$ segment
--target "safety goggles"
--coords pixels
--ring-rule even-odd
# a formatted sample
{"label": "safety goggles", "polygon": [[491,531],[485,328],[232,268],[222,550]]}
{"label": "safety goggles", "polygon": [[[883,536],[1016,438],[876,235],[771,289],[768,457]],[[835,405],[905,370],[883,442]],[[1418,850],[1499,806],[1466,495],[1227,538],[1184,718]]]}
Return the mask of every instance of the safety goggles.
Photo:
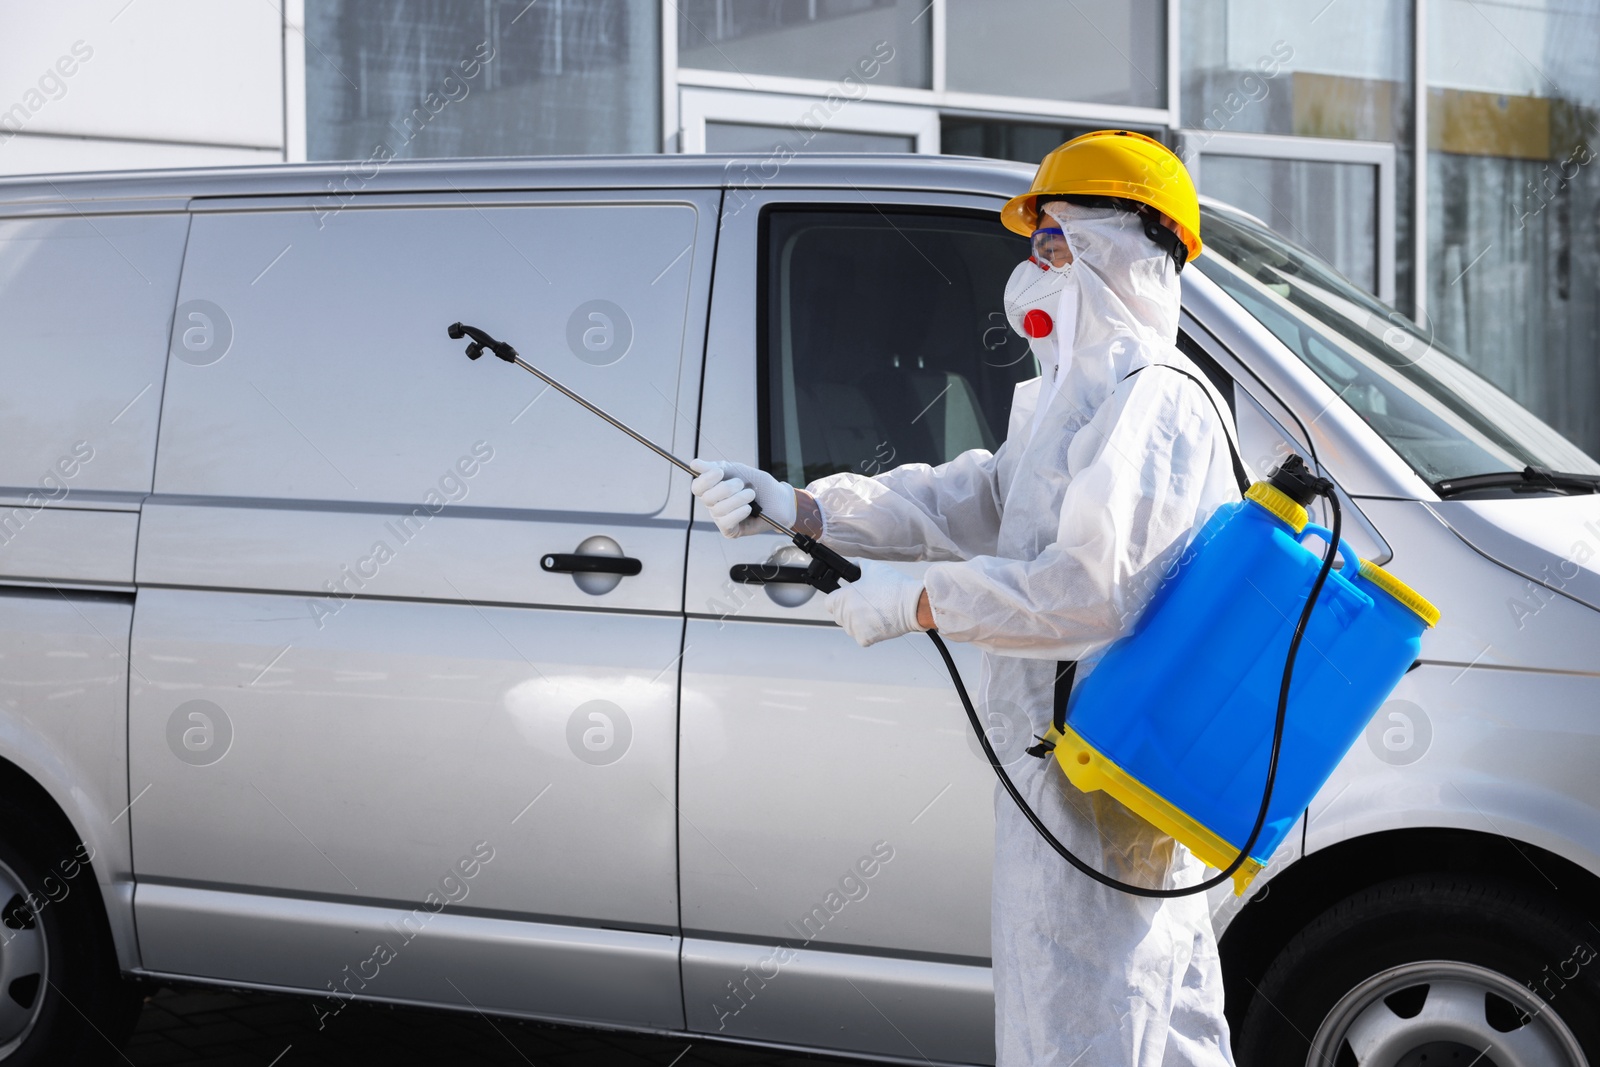
{"label": "safety goggles", "polygon": [[1058,227],[1042,227],[1034,230],[1031,236],[1031,259],[1043,269],[1056,268],[1064,268],[1070,261],[1070,253],[1063,231]]}

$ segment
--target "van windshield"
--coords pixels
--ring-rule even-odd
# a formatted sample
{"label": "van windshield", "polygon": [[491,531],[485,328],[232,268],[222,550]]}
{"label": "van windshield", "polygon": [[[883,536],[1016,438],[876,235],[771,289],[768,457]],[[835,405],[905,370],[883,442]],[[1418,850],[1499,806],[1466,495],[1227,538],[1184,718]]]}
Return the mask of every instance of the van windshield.
{"label": "van windshield", "polygon": [[1306,364],[1431,485],[1534,468],[1583,475],[1600,475],[1600,463],[1442,348],[1418,326],[1352,284],[1315,256],[1244,216],[1202,208],[1205,252],[1193,265],[1221,287]]}

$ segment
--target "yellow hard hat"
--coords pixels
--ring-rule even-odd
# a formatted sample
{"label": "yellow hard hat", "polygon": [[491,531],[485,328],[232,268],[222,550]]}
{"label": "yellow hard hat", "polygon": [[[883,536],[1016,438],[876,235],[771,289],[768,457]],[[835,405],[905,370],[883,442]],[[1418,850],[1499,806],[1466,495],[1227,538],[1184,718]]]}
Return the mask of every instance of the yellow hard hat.
{"label": "yellow hard hat", "polygon": [[1056,196],[1082,195],[1120,197],[1146,204],[1162,212],[1177,224],[1178,235],[1187,249],[1187,261],[1192,261],[1201,251],[1198,198],[1193,182],[1179,157],[1159,142],[1143,134],[1122,130],[1103,130],[1084,134],[1065,143],[1043,157],[1028,193],[1012,198],[1001,211],[1002,221],[1012,231],[1029,237],[1037,227],[1036,201],[1041,195]]}

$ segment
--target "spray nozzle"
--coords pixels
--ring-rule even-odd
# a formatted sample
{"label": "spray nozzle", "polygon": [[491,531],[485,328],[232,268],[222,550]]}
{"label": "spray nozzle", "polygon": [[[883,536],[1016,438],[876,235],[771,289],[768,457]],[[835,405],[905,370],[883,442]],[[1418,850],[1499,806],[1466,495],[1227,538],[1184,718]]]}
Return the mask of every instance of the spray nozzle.
{"label": "spray nozzle", "polygon": [[498,341],[481,329],[458,322],[447,327],[447,334],[452,339],[470,338],[471,342],[466,349],[466,354],[470,360],[478,360],[485,350],[508,362],[516,362],[518,354],[510,344]]}

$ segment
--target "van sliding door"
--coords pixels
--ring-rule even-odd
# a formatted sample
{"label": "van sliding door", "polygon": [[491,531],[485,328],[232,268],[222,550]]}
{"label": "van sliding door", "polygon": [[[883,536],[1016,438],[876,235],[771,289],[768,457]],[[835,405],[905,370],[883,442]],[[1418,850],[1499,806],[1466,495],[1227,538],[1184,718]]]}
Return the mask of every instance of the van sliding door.
{"label": "van sliding door", "polygon": [[[165,393],[155,479],[139,539],[129,742],[139,931],[147,968],[329,992],[328,1011],[348,993],[655,1028],[682,1026],[678,970],[676,712],[688,479],[523,371],[491,357],[470,363],[445,328],[459,319],[510,341],[530,360],[671,448],[692,448],[679,385],[695,396],[717,193],[485,194],[363,199],[334,211],[268,201],[223,202],[195,214],[177,310],[192,344],[175,346]],[[619,571],[582,571],[587,559],[636,560]]]}

